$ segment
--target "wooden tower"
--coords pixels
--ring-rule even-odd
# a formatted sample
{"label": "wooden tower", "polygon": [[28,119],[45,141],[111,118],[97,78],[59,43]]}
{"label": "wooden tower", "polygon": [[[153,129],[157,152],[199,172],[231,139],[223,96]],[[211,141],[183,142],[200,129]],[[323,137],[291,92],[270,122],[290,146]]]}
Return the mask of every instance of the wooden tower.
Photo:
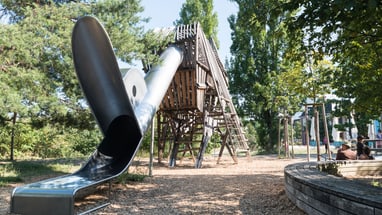
{"label": "wooden tower", "polygon": [[166,143],[170,143],[170,153],[169,166],[175,166],[179,152],[182,159],[186,153],[190,153],[195,162],[195,167],[200,168],[202,164],[203,156],[209,140],[214,132],[218,132],[221,139],[221,147],[217,162],[219,162],[225,147],[235,162],[237,162],[236,154],[238,150],[244,150],[249,156],[249,150],[246,138],[242,129],[241,123],[233,105],[228,88],[228,81],[227,74],[218,56],[217,51],[212,41],[207,40],[199,24],[177,26],[174,44],[183,50],[183,59],[163,100],[157,113],[157,123],[158,153],[159,163],[162,159]]}

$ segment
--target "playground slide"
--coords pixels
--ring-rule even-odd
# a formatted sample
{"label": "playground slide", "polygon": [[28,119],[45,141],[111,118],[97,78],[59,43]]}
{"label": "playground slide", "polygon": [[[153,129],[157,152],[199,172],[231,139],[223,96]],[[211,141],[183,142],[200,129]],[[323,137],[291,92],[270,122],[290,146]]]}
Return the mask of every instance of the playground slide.
{"label": "playground slide", "polygon": [[121,75],[113,49],[107,34],[101,25],[95,18],[86,16],[78,20],[73,30],[72,41],[73,58],[78,79],[90,107],[104,136],[102,141],[84,166],[76,172],[72,174],[42,181],[15,188],[12,194],[11,205],[11,212],[19,214],[74,214],[74,199],[77,192],[83,189],[108,181],[126,171],[139,148],[143,135],[149,126],[154,115],[182,59],[182,53],[177,47],[170,47],[163,52],[161,56],[162,61],[160,65],[156,66],[145,75],[137,75],[137,70],[133,70],[127,77],[131,77],[131,80],[127,79],[123,81]]}

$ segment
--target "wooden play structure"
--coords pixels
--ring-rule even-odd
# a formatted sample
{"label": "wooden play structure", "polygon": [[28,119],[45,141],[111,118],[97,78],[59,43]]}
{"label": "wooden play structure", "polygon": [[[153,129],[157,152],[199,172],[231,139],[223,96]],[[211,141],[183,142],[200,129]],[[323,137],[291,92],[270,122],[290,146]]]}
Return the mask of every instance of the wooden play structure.
{"label": "wooden play structure", "polygon": [[242,125],[233,105],[228,88],[228,81],[227,74],[219,58],[213,41],[207,40],[199,24],[195,24],[178,26],[176,30],[175,45],[183,50],[183,60],[181,64],[178,68],[157,113],[157,130],[159,162],[162,161],[166,143],[170,144],[169,166],[175,166],[177,157],[181,152],[181,158],[188,152],[195,161],[195,167],[200,168],[202,164],[203,156],[209,140],[214,131],[220,135],[221,141],[221,146],[217,162],[219,162],[225,148],[236,163],[237,162],[236,155],[239,151],[245,151],[249,156],[249,149],[246,138],[242,129]]}

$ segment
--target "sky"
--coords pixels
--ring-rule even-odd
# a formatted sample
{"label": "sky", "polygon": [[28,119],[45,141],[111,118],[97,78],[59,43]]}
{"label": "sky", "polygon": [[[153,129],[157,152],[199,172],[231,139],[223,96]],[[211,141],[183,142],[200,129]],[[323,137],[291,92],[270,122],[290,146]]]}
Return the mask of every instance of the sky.
{"label": "sky", "polygon": [[[179,18],[179,13],[181,8],[183,4],[187,0],[141,0],[141,4],[144,8],[144,12],[139,15],[145,18],[150,18],[149,22],[145,24],[145,30],[164,27],[170,27],[174,26],[174,22]],[[218,34],[217,36],[220,43],[220,47],[218,51],[220,59],[224,64],[226,58],[230,58],[230,47],[232,43],[231,38],[231,30],[227,18],[231,15],[236,15],[238,11],[238,7],[236,3],[232,2],[229,0],[214,0],[214,12],[216,12],[218,16]],[[122,66],[125,63],[119,62]]]}
{"label": "sky", "polygon": [[[173,24],[179,17],[179,13],[183,3],[185,3],[185,0],[141,0],[141,4],[144,8],[144,12],[140,15],[146,18],[151,18],[149,22],[145,26],[146,30],[163,27],[169,27],[174,26]],[[230,58],[230,52],[229,50],[232,43],[231,38],[231,30],[228,23],[227,18],[232,14],[236,15],[238,10],[238,6],[233,2],[229,0],[214,0],[214,10],[218,15],[218,39],[220,43],[220,47],[218,52],[221,61],[224,62],[226,58]]]}

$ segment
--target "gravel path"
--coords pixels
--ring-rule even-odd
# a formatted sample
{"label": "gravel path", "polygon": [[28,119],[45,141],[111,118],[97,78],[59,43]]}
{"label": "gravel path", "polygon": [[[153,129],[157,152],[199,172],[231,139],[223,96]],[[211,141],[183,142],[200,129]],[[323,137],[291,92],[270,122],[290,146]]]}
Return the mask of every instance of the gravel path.
{"label": "gravel path", "polygon": [[[303,159],[279,159],[275,156],[254,156],[250,158],[241,157],[238,164],[234,164],[230,157],[223,157],[220,164],[216,164],[216,158],[211,157],[204,160],[202,169],[194,169],[192,160],[188,159],[178,163],[176,167],[172,168],[154,163],[153,177],[147,177],[141,182],[130,182],[126,184],[113,184],[111,205],[91,214],[108,215],[137,214],[209,214],[289,214],[300,215],[305,214],[292,203],[287,197],[284,190],[283,169],[287,164],[304,161]],[[11,192],[14,186],[0,188],[0,214],[6,214],[9,210],[9,204]],[[130,168],[129,172],[148,173],[147,160],[136,159],[135,164]]]}

